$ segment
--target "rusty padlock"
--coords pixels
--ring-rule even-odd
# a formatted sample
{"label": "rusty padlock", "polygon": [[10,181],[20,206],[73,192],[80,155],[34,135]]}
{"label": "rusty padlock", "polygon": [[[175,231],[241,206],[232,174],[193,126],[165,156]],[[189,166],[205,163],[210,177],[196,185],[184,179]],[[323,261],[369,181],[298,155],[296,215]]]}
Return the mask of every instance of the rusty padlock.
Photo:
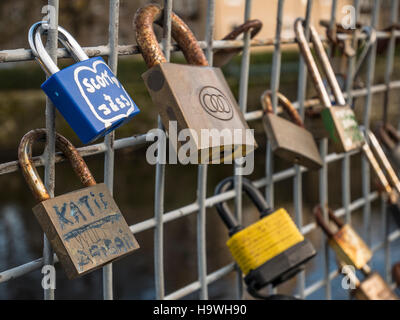
{"label": "rusty padlock", "polygon": [[321,111],[325,127],[339,152],[346,152],[360,148],[365,142],[362,134],[356,120],[354,112],[350,107],[345,105],[346,103],[342,92],[322,43],[315,29],[312,25],[309,26],[311,39],[317,56],[326,75],[336,101],[337,106],[333,107],[328,93],[325,87],[317,66],[306,38],[304,29],[302,24],[303,20],[299,17],[295,22],[295,32],[300,51],[303,56],[321,101],[325,108]]}
{"label": "rusty padlock", "polygon": [[46,141],[47,129],[36,129],[25,134],[20,143],[18,151],[19,163],[24,177],[39,204],[33,208],[33,212],[51,244],[68,277],[72,279],[92,271],[126,255],[139,248],[138,244],[109,191],[104,183],[97,184],[85,162],[71,143],[63,136],[56,134],[56,146],[70,162],[74,171],[79,177],[85,188],[59,196],[51,199],[32,161],[32,146],[35,141]]}
{"label": "rusty padlock", "polygon": [[[184,55],[190,65],[184,65],[167,62],[158,43],[153,30],[153,22],[162,25],[162,9],[157,5],[150,3],[137,11],[134,20],[136,28],[136,39],[149,70],[142,75],[149,92],[153,101],[159,108],[159,112],[165,128],[169,134],[169,126],[171,121],[176,121],[178,133],[187,128],[191,137],[189,142],[192,150],[196,150],[198,155],[198,161],[202,163],[210,163],[213,158],[223,156],[222,163],[243,156],[255,150],[257,145],[239,108],[220,69],[209,67],[205,56],[197,41],[187,25],[176,15],[172,13],[171,20],[172,37],[176,40]],[[209,135],[202,136],[202,132],[215,133],[220,136],[215,139]],[[180,147],[182,142],[178,141]]]}
{"label": "rusty padlock", "polygon": [[362,147],[365,154],[375,172],[378,177],[379,181],[385,192],[387,197],[387,209],[393,217],[398,225],[400,226],[400,181],[384,152],[376,137],[372,132],[368,130],[367,132],[369,143],[371,144],[371,148],[366,142]]}
{"label": "rusty padlock", "polygon": [[348,265],[352,265],[358,269],[364,270],[365,272],[369,272],[370,268],[367,264],[372,257],[372,253],[370,249],[361,238],[349,224],[345,224],[339,219],[335,215],[331,209],[327,207],[329,218],[336,225],[338,229],[336,232],[332,230],[323,218],[321,206],[317,205],[313,210],[317,222],[328,238],[328,243],[335,252],[339,261]]}
{"label": "rusty padlock", "polygon": [[[263,25],[261,21],[257,19],[252,19],[254,20],[249,20],[242,24],[234,28],[230,33],[225,36],[222,40],[235,40],[242,34],[251,30],[250,37],[252,39],[259,33]],[[221,67],[227,64],[231,59],[242,51],[242,48],[225,48],[223,49],[219,49],[214,52],[213,57],[213,65],[216,67]]]}
{"label": "rusty padlock", "polygon": [[271,100],[271,91],[267,90],[261,95],[261,102],[263,109],[263,124],[272,148],[273,152],[280,157],[290,162],[304,166],[310,169],[320,169],[322,166],[322,161],[317,146],[311,133],[305,129],[301,118],[297,111],[288,99],[282,94],[277,91],[277,97],[284,110],[288,113],[292,121],[291,122],[274,114]]}
{"label": "rusty padlock", "polygon": [[341,264],[342,267],[341,271],[347,275],[351,282],[356,288],[351,291],[351,295],[358,300],[398,300],[398,298],[381,276],[378,272],[374,271],[364,275],[367,277],[364,280],[360,281],[359,280],[354,272],[348,268]]}

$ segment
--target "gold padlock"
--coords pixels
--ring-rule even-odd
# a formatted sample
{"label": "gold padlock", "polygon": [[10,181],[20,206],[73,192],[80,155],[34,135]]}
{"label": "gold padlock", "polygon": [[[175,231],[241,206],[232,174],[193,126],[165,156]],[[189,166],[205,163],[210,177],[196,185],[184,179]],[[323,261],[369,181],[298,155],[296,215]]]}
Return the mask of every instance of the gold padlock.
{"label": "gold padlock", "polygon": [[349,224],[345,224],[339,219],[335,215],[331,209],[327,207],[329,218],[338,227],[338,231],[333,232],[323,218],[321,206],[317,205],[313,210],[317,223],[322,229],[327,236],[329,244],[335,252],[339,261],[348,265],[352,265],[359,269],[363,269],[372,257],[372,253],[370,249],[356,232]]}
{"label": "gold padlock", "polygon": [[351,282],[355,287],[351,292],[351,295],[358,300],[400,300],[394,293],[378,272],[367,272],[365,280],[359,281],[359,280],[354,272],[345,266],[341,263],[342,270],[341,271],[346,274],[349,278]]}
{"label": "gold padlock", "polygon": [[63,136],[56,134],[56,148],[60,150],[70,162],[74,171],[80,179],[85,188],[59,196],[52,199],[38,174],[32,160],[32,144],[37,141],[45,141],[47,136],[47,129],[37,129],[29,132],[22,138],[18,151],[18,156],[23,175],[36,199],[39,203],[33,208],[33,212],[51,244],[68,277],[72,279],[92,271],[135,251],[139,246],[108,189],[104,183],[97,184],[85,162],[73,145]]}
{"label": "gold padlock", "polygon": [[[154,104],[158,106],[160,115],[166,131],[170,134],[170,124],[174,121],[177,125],[177,130],[179,135],[184,129],[190,139],[184,143],[190,145],[190,150],[197,150],[197,161],[201,163],[214,163],[225,162],[245,155],[253,151],[257,146],[253,136],[222,73],[221,69],[209,67],[204,53],[190,29],[178,16],[172,13],[171,18],[171,28],[172,36],[177,42],[189,64],[185,65],[167,62],[157,41],[153,28],[153,23],[162,24],[162,10],[158,5],[150,4],[138,10],[133,21],[136,28],[136,39],[149,70],[142,75]],[[183,141],[178,140],[177,149],[183,145]],[[216,162],[211,161],[216,158]]]}

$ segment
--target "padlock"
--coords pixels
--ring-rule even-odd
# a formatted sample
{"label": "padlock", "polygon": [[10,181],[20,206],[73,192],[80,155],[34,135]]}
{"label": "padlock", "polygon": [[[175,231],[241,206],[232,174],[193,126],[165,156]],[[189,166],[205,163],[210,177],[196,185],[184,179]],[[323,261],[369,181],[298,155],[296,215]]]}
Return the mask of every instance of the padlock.
{"label": "padlock", "polygon": [[28,38],[30,46],[34,55],[44,71],[50,77],[40,86],[84,144],[91,142],[109,133],[128,121],[139,112],[138,108],[111,70],[101,57],[89,58],[73,37],[63,28],[58,25],[58,39],[65,47],[74,59],[79,62],[60,70],[50,57],[43,45],[41,35],[46,33],[48,27],[44,21],[36,22],[30,29]]}
{"label": "padlock", "polygon": [[73,145],[63,136],[56,134],[56,146],[71,163],[74,171],[79,177],[85,188],[59,196],[51,199],[32,161],[32,146],[35,141],[46,141],[47,129],[36,129],[25,134],[20,143],[18,151],[19,163],[24,177],[39,204],[33,208],[33,212],[51,244],[68,277],[72,279],[92,271],[106,264],[121,258],[139,248],[138,244],[108,189],[104,183],[97,184],[83,159]]}
{"label": "padlock", "polygon": [[313,210],[317,223],[322,229],[328,238],[328,243],[335,252],[339,262],[343,262],[348,265],[352,265],[358,269],[364,270],[363,269],[369,270],[367,263],[372,257],[372,253],[370,249],[356,232],[349,224],[345,224],[339,219],[335,215],[330,208],[327,207],[329,218],[335,224],[338,229],[336,232],[331,229],[325,221],[322,214],[322,210],[320,205],[316,205]]}
{"label": "padlock", "polygon": [[351,291],[351,295],[358,300],[398,300],[398,298],[381,276],[377,271],[369,272],[364,280],[360,281],[359,280],[354,272],[348,268],[344,268],[342,263],[342,272],[346,274],[349,278],[352,283],[356,288]]}
{"label": "padlock", "polygon": [[298,164],[314,170],[322,168],[322,161],[317,146],[311,133],[305,129],[301,118],[297,111],[288,99],[282,94],[277,91],[277,97],[283,108],[289,115],[292,121],[291,122],[274,114],[271,100],[271,92],[268,90],[261,95],[261,103],[263,107],[263,124],[272,148],[273,152],[280,157],[290,162]]}
{"label": "padlock", "polygon": [[[260,213],[261,220],[256,222],[245,228],[238,223],[231,212],[226,202],[217,203],[216,208],[221,218],[229,231],[229,238],[227,245],[234,259],[245,276],[244,280],[250,293],[256,292],[269,284],[275,286],[291,278],[304,268],[305,263],[315,256],[316,252],[311,243],[305,239],[285,209],[281,208],[275,211],[270,209],[259,190],[248,179],[242,178],[242,188],[255,205]],[[215,190],[216,195],[234,189],[234,177],[228,177],[219,183]]]}
{"label": "padlock", "polygon": [[302,24],[303,20],[299,17],[295,22],[295,32],[300,51],[303,56],[321,101],[325,108],[322,111],[322,117],[325,127],[339,152],[346,152],[358,149],[365,143],[364,139],[356,120],[354,112],[349,106],[345,106],[346,102],[334,73],[328,57],[325,51],[322,43],[315,29],[312,25],[309,26],[311,39],[317,56],[326,75],[336,101],[337,106],[333,107],[328,93],[325,87],[305,35],[304,29]]}
{"label": "padlock", "polygon": [[[240,35],[251,30],[250,39],[253,39],[260,31],[263,25],[261,21],[257,19],[252,19],[254,20],[249,20],[242,24],[236,27],[228,34],[221,40],[223,41],[232,40],[236,40],[238,37]],[[242,51],[242,48],[225,48],[223,49],[219,49],[214,52],[213,57],[213,65],[216,67],[221,67],[225,65],[235,56]]]}
{"label": "padlock", "polygon": [[362,147],[365,154],[376,174],[378,178],[382,188],[384,189],[387,199],[387,208],[388,212],[392,215],[397,224],[400,226],[400,181],[384,152],[383,148],[382,148],[374,134],[369,130],[367,132],[369,143],[371,144],[371,148],[366,142]]}
{"label": "padlock", "polygon": [[[178,133],[185,129],[191,137],[186,144],[190,144],[190,150],[196,150],[198,156],[197,161],[204,163],[210,163],[214,156],[219,157],[223,154],[223,162],[244,156],[254,150],[257,146],[253,136],[248,127],[243,115],[240,111],[226,81],[223,76],[221,69],[209,67],[204,54],[193,34],[185,23],[176,15],[172,12],[171,21],[172,37],[176,40],[190,66],[167,62],[158,43],[154,34],[153,23],[162,24],[162,10],[158,5],[150,4],[137,11],[134,20],[136,28],[136,39],[149,70],[142,75],[149,92],[153,101],[159,108],[159,112],[165,129],[170,133],[169,126],[171,121],[176,121]],[[210,133],[216,133],[216,138],[210,137]],[[180,147],[183,141],[178,141]]]}

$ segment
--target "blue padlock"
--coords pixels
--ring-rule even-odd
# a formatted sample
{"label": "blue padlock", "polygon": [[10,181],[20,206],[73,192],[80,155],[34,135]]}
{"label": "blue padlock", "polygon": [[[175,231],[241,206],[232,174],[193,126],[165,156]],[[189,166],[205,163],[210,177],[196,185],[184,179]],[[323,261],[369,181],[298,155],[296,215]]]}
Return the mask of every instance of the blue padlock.
{"label": "blue padlock", "polygon": [[36,22],[30,29],[28,38],[33,53],[43,69],[50,77],[40,86],[84,144],[91,142],[109,133],[128,121],[140,111],[111,70],[101,57],[89,58],[74,38],[62,27],[58,26],[58,39],[78,62],[64,69],[60,70],[50,57],[44,47],[42,42],[41,35],[47,32],[48,26],[45,21]]}

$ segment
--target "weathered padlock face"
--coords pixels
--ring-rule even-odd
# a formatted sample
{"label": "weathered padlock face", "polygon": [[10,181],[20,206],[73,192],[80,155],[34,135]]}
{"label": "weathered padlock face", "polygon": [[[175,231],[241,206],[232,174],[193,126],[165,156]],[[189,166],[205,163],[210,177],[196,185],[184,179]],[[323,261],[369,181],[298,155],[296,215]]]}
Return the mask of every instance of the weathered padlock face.
{"label": "weathered padlock face", "polygon": [[274,114],[268,113],[264,117],[264,126],[268,136],[273,152],[280,157],[290,162],[299,164],[311,169],[318,169],[322,167],[322,160],[313,137],[307,130],[289,121]]}
{"label": "weathered padlock face", "polygon": [[41,202],[32,209],[34,213],[57,255],[67,274],[70,279],[75,278],[131,253],[139,247],[126,222],[105,184],[101,183],[96,185],[66,194]]}
{"label": "weathered padlock face", "polygon": [[54,74],[43,83],[41,87],[83,143],[89,143],[117,128],[129,120],[139,112],[138,108],[111,70],[100,56],[76,63]]}
{"label": "weathered padlock face", "polygon": [[353,293],[356,299],[361,300],[398,300],[398,298],[392,291],[388,285],[384,280],[377,272],[374,272],[368,276],[365,280],[360,283],[359,287],[357,287]]}
{"label": "weathered padlock face", "polygon": [[346,106],[335,106],[333,107],[325,108],[322,112],[322,116],[325,127],[329,135],[334,142],[336,147],[339,152],[347,152],[353,150],[359,149],[364,144],[365,140],[356,120],[355,115],[353,111],[350,107]]}
{"label": "weathered padlock face", "polygon": [[[220,69],[210,67],[162,63],[150,69],[142,75],[153,101],[159,108],[159,112],[165,128],[169,132],[170,121],[176,121],[178,134],[184,129],[191,129],[193,147],[198,153],[199,159],[203,163],[209,161],[213,155],[219,156],[224,150],[224,156],[234,158],[244,156],[255,149],[257,145],[239,108]],[[202,153],[209,155],[208,159],[201,159]],[[178,141],[178,147],[183,143]]]}
{"label": "weathered padlock face", "polygon": [[361,238],[354,230],[350,225],[346,224],[335,233],[333,237],[329,241],[329,243],[337,255],[338,260],[342,261],[346,264],[353,265],[358,269],[362,269],[372,257],[372,253],[370,249]]}

